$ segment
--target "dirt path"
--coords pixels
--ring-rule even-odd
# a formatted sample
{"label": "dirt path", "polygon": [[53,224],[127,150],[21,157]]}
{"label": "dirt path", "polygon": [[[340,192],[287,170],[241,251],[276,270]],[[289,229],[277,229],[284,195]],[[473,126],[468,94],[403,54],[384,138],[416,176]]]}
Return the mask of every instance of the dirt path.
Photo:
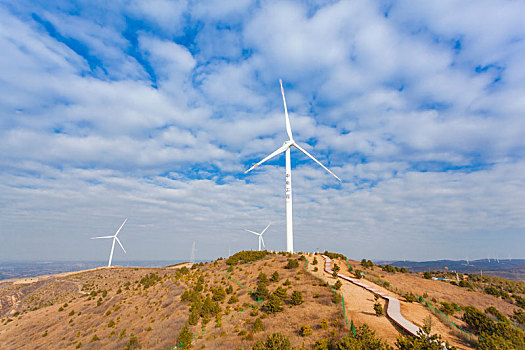
{"label": "dirt path", "polygon": [[[375,331],[377,336],[381,337],[391,345],[394,345],[396,338],[400,335],[402,331],[400,327],[386,317],[376,317],[373,307],[375,302],[373,293],[361,287],[343,279],[340,279],[343,284],[340,290],[345,298],[345,304],[347,316],[351,319],[356,326],[366,323]],[[445,340],[459,349],[465,350],[473,348],[466,344],[435,316],[428,311],[424,306],[418,303],[408,303],[400,300],[400,309],[402,316],[419,328],[424,325],[424,320],[430,316],[433,333],[441,334]],[[328,273],[323,271],[325,262],[318,254],[317,256],[319,263],[316,265],[308,264],[308,269],[311,273],[332,285],[337,281]],[[367,280],[365,283],[382,295],[399,299],[399,296]],[[378,300],[386,311],[387,302],[381,298]],[[310,255],[309,262],[313,261],[313,255]],[[318,271],[313,271],[315,267],[318,267]],[[345,266],[340,262],[337,263],[341,266]]]}

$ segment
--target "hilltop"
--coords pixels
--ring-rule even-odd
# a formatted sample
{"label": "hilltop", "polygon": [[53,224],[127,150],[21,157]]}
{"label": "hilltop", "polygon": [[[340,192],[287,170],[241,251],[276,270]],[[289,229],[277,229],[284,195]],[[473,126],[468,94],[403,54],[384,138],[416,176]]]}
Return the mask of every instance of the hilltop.
{"label": "hilltop", "polygon": [[[336,344],[372,343],[379,344],[375,349],[384,349],[411,341],[403,331],[384,316],[376,316],[376,303],[386,310],[386,302],[360,287],[333,277],[323,271],[324,258],[319,255],[258,252],[240,252],[228,258],[194,265],[189,264],[160,268],[101,268],[38,278],[0,281],[0,348],[5,349],[96,349],[170,349],[174,346],[219,349],[269,349],[277,343],[305,349],[328,349]],[[525,287],[518,282],[488,279],[477,281],[471,276],[468,288],[442,281],[427,279],[420,273],[410,273],[389,265],[381,266],[349,260],[340,255],[332,256],[341,273],[351,276],[363,276],[367,283],[400,299],[402,316],[422,328],[431,324],[432,333],[440,333],[444,340],[460,349],[469,349],[478,346],[479,335],[464,315],[470,315],[468,307],[474,307],[482,311],[493,306],[518,333],[521,326],[515,319],[525,305],[519,304],[525,292]],[[472,335],[470,340],[454,327],[459,327]],[[490,309],[487,318],[494,322],[496,312]],[[439,316],[439,309],[447,310],[448,319]],[[488,294],[489,286],[502,293]]]}

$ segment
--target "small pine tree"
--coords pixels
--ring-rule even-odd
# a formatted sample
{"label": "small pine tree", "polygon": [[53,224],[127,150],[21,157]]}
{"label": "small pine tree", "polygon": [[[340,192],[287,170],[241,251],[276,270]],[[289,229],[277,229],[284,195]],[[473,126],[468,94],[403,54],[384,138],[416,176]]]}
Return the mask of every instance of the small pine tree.
{"label": "small pine tree", "polygon": [[318,263],[318,261],[316,257],[315,256],[312,262],[313,265],[317,265]]}
{"label": "small pine tree", "polygon": [[312,330],[310,326],[308,325],[303,325],[300,330],[300,335],[304,337],[312,334]]}
{"label": "small pine tree", "polygon": [[264,306],[265,312],[271,314],[275,313],[280,312],[283,310],[282,303],[281,299],[273,294],[272,294]]}
{"label": "small pine tree", "polygon": [[188,323],[191,325],[196,325],[198,322],[200,318],[200,314],[198,308],[192,308],[192,311],[191,309],[190,314],[188,319]]}
{"label": "small pine tree", "polygon": [[281,299],[283,300],[287,298],[287,290],[284,288],[280,286],[272,293]]}
{"label": "small pine tree", "polygon": [[294,259],[288,259],[288,262],[285,268],[287,269],[291,269],[299,267],[299,263],[298,260]]}
{"label": "small pine tree", "polygon": [[376,316],[382,316],[383,314],[383,308],[381,304],[382,303],[375,303],[374,305],[374,309]]}
{"label": "small pine tree", "polygon": [[253,332],[255,333],[260,331],[264,331],[264,325],[261,319],[262,318],[257,318],[254,323],[252,329]]}
{"label": "small pine tree", "polygon": [[301,291],[293,291],[292,295],[291,296],[291,303],[294,305],[299,305],[303,303],[304,302],[303,295]]}
{"label": "small pine tree", "polygon": [[341,288],[342,284],[338,279],[334,285],[334,287],[337,291],[338,290]]}
{"label": "small pine tree", "polygon": [[329,323],[327,319],[323,319],[320,324],[320,327],[323,329],[327,329],[329,327]]}
{"label": "small pine tree", "polygon": [[188,325],[187,323],[179,333],[177,339],[177,344],[180,349],[187,349],[191,348],[192,344],[192,338],[193,336],[189,329]]}
{"label": "small pine tree", "polygon": [[270,281],[273,282],[278,282],[279,280],[279,273],[276,271],[274,271],[271,277]]}
{"label": "small pine tree", "polygon": [[332,270],[333,271],[332,276],[335,278],[339,277],[338,276],[339,270],[340,272],[340,267],[338,265],[334,263],[334,266]]}

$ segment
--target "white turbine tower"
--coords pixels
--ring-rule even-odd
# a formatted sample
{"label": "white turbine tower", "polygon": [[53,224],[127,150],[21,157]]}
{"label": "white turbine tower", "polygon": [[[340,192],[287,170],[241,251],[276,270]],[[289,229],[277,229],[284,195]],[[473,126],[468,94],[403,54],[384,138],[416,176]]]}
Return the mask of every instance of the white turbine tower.
{"label": "white turbine tower", "polygon": [[264,248],[265,248],[265,246],[264,242],[263,237],[262,237],[266,230],[270,227],[271,223],[269,223],[264,230],[260,233],[259,233],[249,230],[246,229],[244,230],[258,236],[259,238],[258,246],[258,250],[261,251],[261,243]]}
{"label": "white turbine tower", "polygon": [[286,129],[289,139],[279,148],[246,171],[245,174],[263,163],[279,154],[285,152],[286,159],[285,176],[286,214],[286,232],[287,252],[293,253],[293,231],[292,198],[291,169],[290,148],[293,146],[317,163],[324,169],[341,182],[341,179],[296,143],[293,138],[287,108],[284,92],[282,84],[282,80],[279,80],[281,89],[284,107]]}
{"label": "white turbine tower", "polygon": [[109,236],[92,237],[91,239],[104,239],[113,238],[112,246],[108,264],[108,267],[112,267],[111,266],[114,250],[115,244],[115,241],[117,241],[121,247],[125,254],[126,252],[122,244],[118,238],[117,236],[126,222],[127,221],[127,217],[122,224],[116,232],[115,235]]}

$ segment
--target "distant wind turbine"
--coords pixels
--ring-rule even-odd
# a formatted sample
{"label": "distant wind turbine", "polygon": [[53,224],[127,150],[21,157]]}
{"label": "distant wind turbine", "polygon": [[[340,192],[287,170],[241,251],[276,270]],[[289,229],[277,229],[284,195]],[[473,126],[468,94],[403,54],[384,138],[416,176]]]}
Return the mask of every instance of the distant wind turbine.
{"label": "distant wind turbine", "polygon": [[264,230],[260,233],[259,233],[249,230],[246,229],[244,230],[258,236],[259,238],[258,246],[258,250],[261,251],[261,243],[263,247],[266,248],[264,242],[263,237],[262,237],[266,230],[270,227],[271,223],[269,223]]}
{"label": "distant wind turbine", "polygon": [[285,178],[286,184],[285,188],[286,202],[286,236],[287,252],[293,253],[294,250],[293,245],[293,226],[292,203],[291,167],[290,150],[292,146],[296,148],[314,161],[341,182],[341,179],[295,142],[293,138],[287,108],[284,91],[282,84],[282,80],[279,80],[280,84],[284,107],[286,129],[289,139],[280,147],[272,153],[254,165],[245,172],[245,174],[272,158],[284,152],[286,157],[285,174]]}
{"label": "distant wind turbine", "polygon": [[194,264],[195,262],[195,254],[196,250],[195,241],[193,241],[192,247],[190,260],[191,264]]}
{"label": "distant wind turbine", "polygon": [[108,264],[108,267],[111,267],[115,244],[115,241],[117,241],[121,247],[125,254],[126,252],[126,251],[117,236],[126,222],[127,222],[127,217],[122,224],[116,232],[115,235],[109,236],[92,237],[91,239],[106,239],[113,238],[112,246]]}

